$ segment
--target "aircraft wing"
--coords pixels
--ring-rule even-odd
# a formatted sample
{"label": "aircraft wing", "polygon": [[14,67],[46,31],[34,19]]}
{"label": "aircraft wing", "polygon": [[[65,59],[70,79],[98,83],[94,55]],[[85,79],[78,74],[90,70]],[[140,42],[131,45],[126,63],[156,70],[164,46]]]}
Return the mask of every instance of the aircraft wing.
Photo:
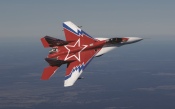
{"label": "aircraft wing", "polygon": [[70,21],[67,21],[63,23],[63,28],[65,36],[67,42],[73,42],[79,40],[77,39],[82,39],[81,42],[81,43],[85,45],[88,44],[92,43],[96,41],[98,41],[98,40],[92,37],[80,28]]}
{"label": "aircraft wing", "polygon": [[65,60],[74,59],[74,61],[67,64],[67,66],[65,78],[64,85],[65,87],[70,86],[72,86],[78,78],[82,73],[88,64],[93,58],[99,50],[98,49],[94,50],[87,50],[83,51],[84,48],[93,43],[99,40],[95,39],[89,35],[73,23],[71,21],[67,21],[63,23],[63,27],[65,36],[66,37],[66,41],[69,42],[69,45],[66,45],[65,47],[70,50],[70,47],[84,47],[83,49],[75,54],[68,54],[65,58]]}
{"label": "aircraft wing", "polygon": [[88,51],[83,51],[81,54],[81,59],[79,62],[78,60],[70,63],[68,64],[67,65],[66,74],[65,76],[64,87],[72,86],[76,81],[82,73],[86,67],[91,61],[94,57],[95,55],[98,51],[90,50]]}

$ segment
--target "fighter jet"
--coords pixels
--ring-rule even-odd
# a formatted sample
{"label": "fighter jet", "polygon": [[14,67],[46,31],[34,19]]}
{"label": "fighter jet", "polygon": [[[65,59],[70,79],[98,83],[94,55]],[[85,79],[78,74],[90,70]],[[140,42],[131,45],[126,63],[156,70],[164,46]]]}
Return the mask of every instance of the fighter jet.
{"label": "fighter jet", "polygon": [[63,22],[63,30],[65,35],[66,41],[48,36],[41,38],[42,45],[46,48],[51,47],[51,51],[50,49],[48,56],[44,60],[48,62],[49,66],[45,68],[42,74],[41,79],[44,80],[48,80],[56,71],[62,64],[67,64],[66,72],[65,74],[64,87],[73,86],[76,81],[77,80],[81,78],[80,76],[89,63],[91,62],[94,57],[98,57],[114,49],[127,44],[131,44],[142,40],[142,38],[136,37],[127,37],[117,38],[119,37],[113,38],[94,38],[92,37],[73,23],[70,21],[65,21],[67,22]]}

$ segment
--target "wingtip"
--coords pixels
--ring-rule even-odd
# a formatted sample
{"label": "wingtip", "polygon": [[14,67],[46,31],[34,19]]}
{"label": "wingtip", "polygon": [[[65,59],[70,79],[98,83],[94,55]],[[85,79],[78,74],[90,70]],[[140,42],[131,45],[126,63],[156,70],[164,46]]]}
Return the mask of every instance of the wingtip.
{"label": "wingtip", "polygon": [[64,87],[68,87],[73,86],[73,84],[64,84]]}
{"label": "wingtip", "polygon": [[64,87],[69,87],[74,85],[75,81],[74,82],[69,80],[65,80],[64,83]]}

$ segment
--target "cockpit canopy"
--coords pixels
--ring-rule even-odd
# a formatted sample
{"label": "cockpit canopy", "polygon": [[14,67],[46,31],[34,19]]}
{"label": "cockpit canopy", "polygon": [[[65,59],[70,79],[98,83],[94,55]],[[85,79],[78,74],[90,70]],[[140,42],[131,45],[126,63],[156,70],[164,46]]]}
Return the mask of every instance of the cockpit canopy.
{"label": "cockpit canopy", "polygon": [[127,41],[129,39],[127,38],[110,38],[110,40],[109,38],[107,42],[113,44],[119,43],[123,43]]}

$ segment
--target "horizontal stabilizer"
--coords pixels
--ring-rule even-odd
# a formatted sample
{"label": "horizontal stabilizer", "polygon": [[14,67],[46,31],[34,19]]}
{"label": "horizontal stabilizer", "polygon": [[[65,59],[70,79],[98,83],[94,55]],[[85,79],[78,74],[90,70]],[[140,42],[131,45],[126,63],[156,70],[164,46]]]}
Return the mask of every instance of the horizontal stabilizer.
{"label": "horizontal stabilizer", "polygon": [[41,38],[41,41],[43,45],[45,48],[49,47],[60,46],[68,44],[68,42],[55,38],[48,36],[44,36],[46,37]]}
{"label": "horizontal stabilizer", "polygon": [[55,73],[58,68],[58,66],[49,66],[45,68],[42,74],[41,80],[42,79],[43,80],[47,80]]}

